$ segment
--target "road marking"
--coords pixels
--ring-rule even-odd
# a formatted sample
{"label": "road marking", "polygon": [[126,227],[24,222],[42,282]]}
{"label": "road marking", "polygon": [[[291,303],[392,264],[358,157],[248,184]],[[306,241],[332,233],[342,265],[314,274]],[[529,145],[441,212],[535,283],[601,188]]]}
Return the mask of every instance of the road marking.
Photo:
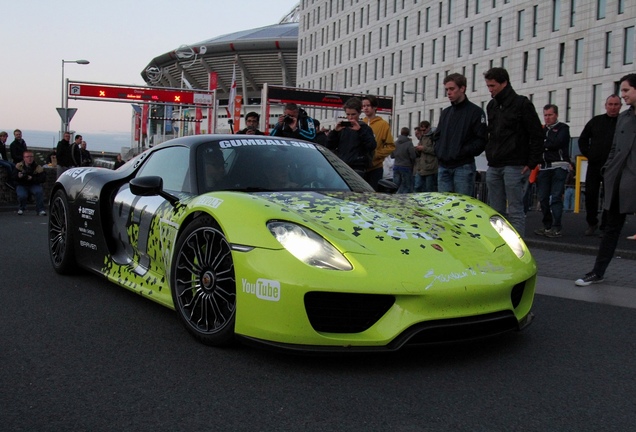
{"label": "road marking", "polygon": [[636,309],[636,290],[632,288],[621,287],[608,285],[603,283],[582,287],[575,286],[573,281],[547,277],[537,276],[536,294],[603,304]]}

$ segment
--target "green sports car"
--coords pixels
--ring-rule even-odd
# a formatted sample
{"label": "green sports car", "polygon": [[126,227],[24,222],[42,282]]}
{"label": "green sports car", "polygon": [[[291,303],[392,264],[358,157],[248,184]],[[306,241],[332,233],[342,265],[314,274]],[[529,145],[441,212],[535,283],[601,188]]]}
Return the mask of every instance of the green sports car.
{"label": "green sports car", "polygon": [[98,168],[76,168],[66,171],[56,182],[50,199],[49,244],[51,262],[57,273],[68,274],[80,267],[96,272],[113,282],[175,310],[188,331],[204,344],[223,346],[237,339],[301,351],[396,350],[406,345],[469,339],[520,329],[531,323],[537,268],[525,244],[502,216],[480,201],[458,194],[427,193],[398,195],[374,192],[356,173],[320,145],[290,139],[242,135],[201,135],[171,140],[138,155],[117,170]]}

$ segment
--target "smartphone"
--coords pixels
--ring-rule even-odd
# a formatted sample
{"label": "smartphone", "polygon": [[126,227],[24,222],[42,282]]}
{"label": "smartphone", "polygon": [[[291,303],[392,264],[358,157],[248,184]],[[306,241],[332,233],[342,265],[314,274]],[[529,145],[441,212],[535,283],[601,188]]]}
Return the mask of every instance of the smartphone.
{"label": "smartphone", "polygon": [[341,121],[340,124],[342,127],[351,127],[352,125],[353,124],[349,121],[344,120],[346,121]]}

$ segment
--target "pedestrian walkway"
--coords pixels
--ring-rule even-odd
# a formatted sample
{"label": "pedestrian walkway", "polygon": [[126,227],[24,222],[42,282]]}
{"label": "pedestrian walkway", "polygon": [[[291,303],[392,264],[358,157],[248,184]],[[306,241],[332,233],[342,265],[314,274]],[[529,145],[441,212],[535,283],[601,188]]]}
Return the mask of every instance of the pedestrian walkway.
{"label": "pedestrian walkway", "polygon": [[[541,211],[528,211],[526,218],[526,231],[524,240],[531,250],[542,249],[588,255],[596,255],[600,241],[599,235],[585,237],[584,233],[588,226],[585,217],[585,211],[579,213],[567,212],[562,215],[562,237],[552,238],[537,235],[533,232],[539,228],[543,228]],[[626,237],[636,234],[636,216],[630,214],[627,219],[617,246],[616,255],[624,259],[636,260],[636,240],[627,240]],[[586,272],[591,270],[591,265]],[[636,267],[636,261],[632,264]]]}

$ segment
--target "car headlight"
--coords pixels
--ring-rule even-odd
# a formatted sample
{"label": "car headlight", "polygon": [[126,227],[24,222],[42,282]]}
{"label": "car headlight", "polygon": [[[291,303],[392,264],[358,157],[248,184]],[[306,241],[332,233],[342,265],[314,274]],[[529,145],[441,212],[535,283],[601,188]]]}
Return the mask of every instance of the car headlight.
{"label": "car headlight", "polygon": [[500,216],[496,215],[490,218],[490,222],[493,227],[499,234],[503,238],[506,243],[516,255],[520,258],[524,257],[525,251],[523,245],[518,235],[506,220]]}
{"label": "car headlight", "polygon": [[315,232],[309,229],[291,222],[275,221],[269,221],[266,226],[283,247],[299,260],[309,265],[325,269],[342,270],[351,270],[352,266],[348,261],[336,248]]}

